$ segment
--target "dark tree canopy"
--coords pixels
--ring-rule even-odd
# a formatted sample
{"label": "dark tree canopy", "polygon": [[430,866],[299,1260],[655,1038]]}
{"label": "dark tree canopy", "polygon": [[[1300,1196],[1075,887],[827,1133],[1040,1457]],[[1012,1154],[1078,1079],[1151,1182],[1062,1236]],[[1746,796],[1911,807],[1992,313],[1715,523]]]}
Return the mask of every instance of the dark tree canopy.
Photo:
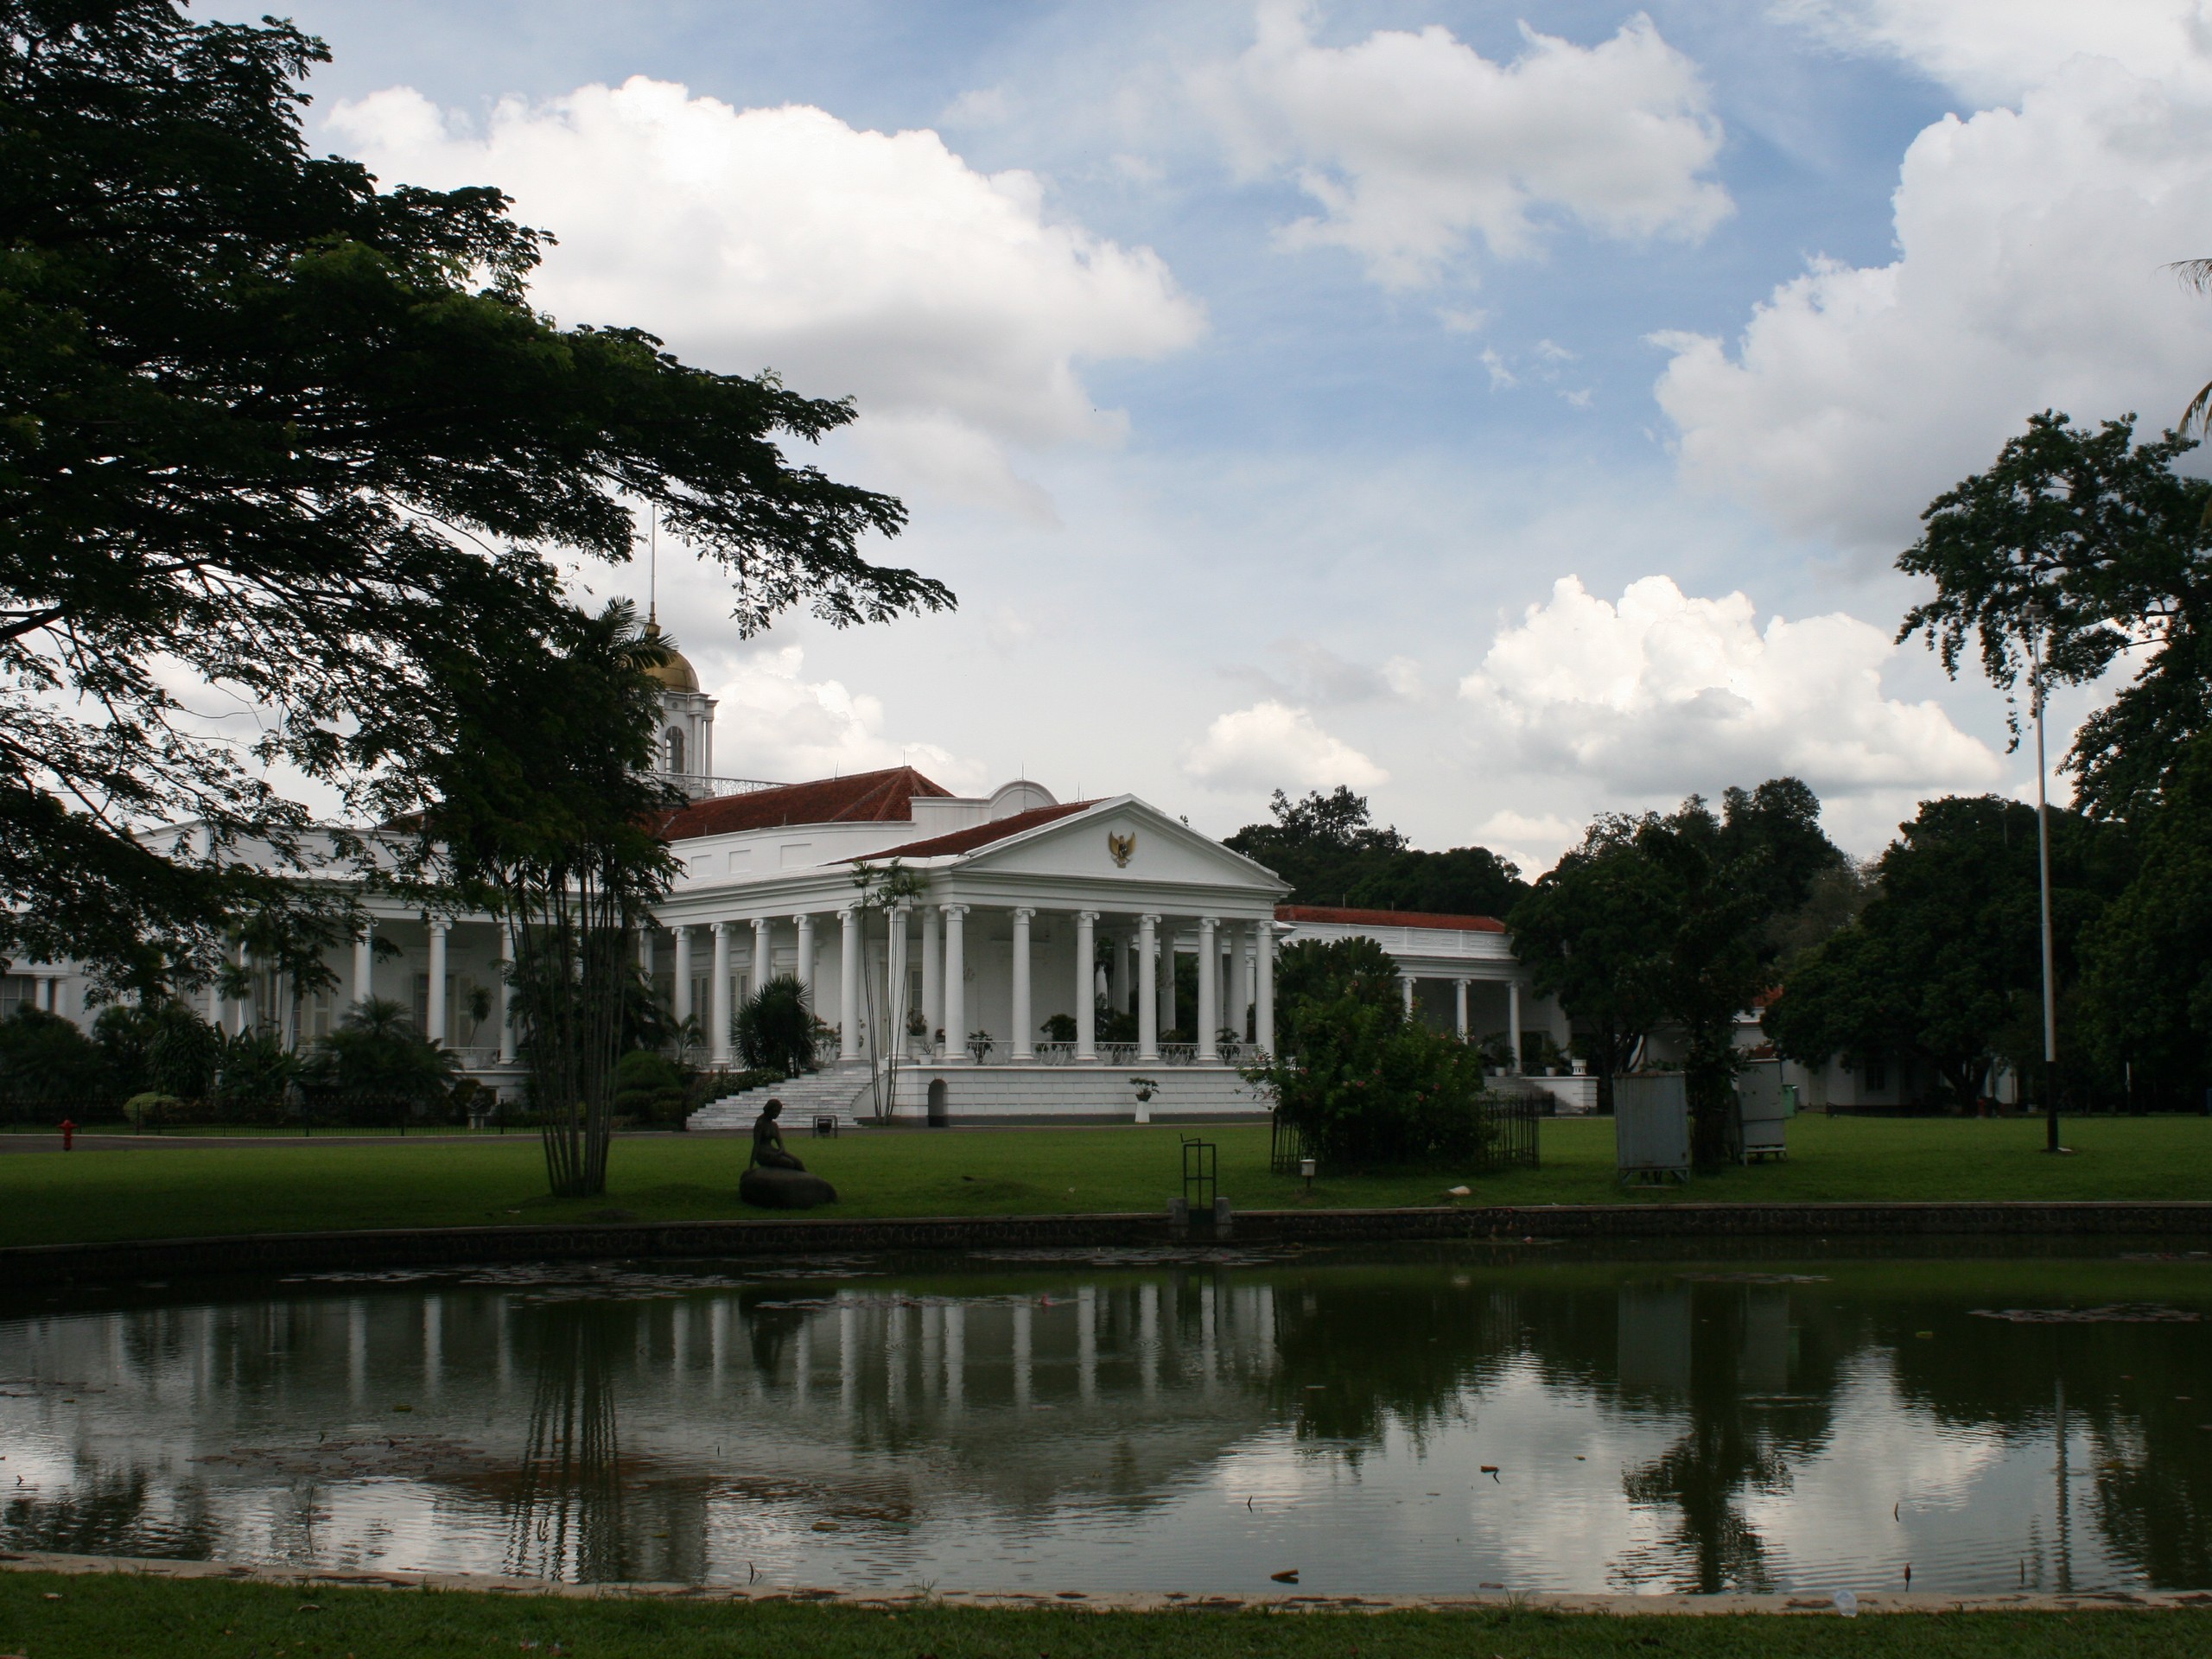
{"label": "dark tree canopy", "polygon": [[1820,828],[1818,798],[1798,779],[1785,778],[1725,792],[1719,814],[1694,795],[1672,814],[1601,817],[1509,918],[1516,949],[1540,993],[1555,995],[1570,1018],[1609,1101],[1611,1075],[1628,1065],[1641,1042],[1663,1025],[1683,1035],[1700,1162],[1715,1162],[1726,1150],[1727,1085],[1735,1066],[1734,1020],[1773,982],[1779,921],[1802,912],[1821,879],[1848,863]]}
{"label": "dark tree canopy", "polygon": [[2212,1082],[2212,734],[2200,734],[2187,746],[2172,768],[2159,804],[2139,823],[2135,878],[2103,913],[2082,944],[2088,976],[2088,1012],[2095,1022],[2097,1046],[2107,1069],[2133,1068],[2139,1096],[2195,1105]]}
{"label": "dark tree canopy", "polygon": [[[626,561],[639,507],[728,573],[734,614],[748,630],[799,603],[842,625],[952,602],[940,583],[864,557],[863,542],[901,528],[902,507],[785,457],[852,418],[850,404],[799,397],[773,378],[712,374],[682,364],[635,328],[559,325],[529,308],[523,289],[545,238],[512,221],[497,189],[382,188],[358,163],[310,155],[300,130],[301,80],[325,48],[287,24],[195,23],[163,0],[0,0],[0,954],[75,955],[120,982],[150,985],[207,976],[220,919],[256,904],[299,909],[308,889],[271,887],[238,861],[256,845],[302,859],[307,810],[269,782],[268,763],[285,762],[372,817],[423,805],[429,791],[416,760],[452,748],[435,658],[497,619],[512,647],[552,652],[568,607],[552,553]],[[255,710],[248,738],[209,727],[202,706]],[[175,820],[202,820],[207,832],[172,848],[144,832]]]}
{"label": "dark tree canopy", "polygon": [[1375,827],[1368,801],[1343,785],[1325,795],[1318,790],[1296,801],[1277,790],[1269,806],[1274,823],[1243,826],[1224,844],[1268,868],[1291,884],[1290,903],[1503,917],[1527,889],[1516,866],[1484,848],[1465,847],[1435,853],[1417,849],[1394,827]]}
{"label": "dark tree canopy", "polygon": [[[2040,935],[2036,820],[2032,807],[1994,797],[1942,798],[1924,803],[1874,867],[1872,894],[1854,922],[1788,963],[1781,994],[1764,1013],[1764,1027],[1783,1055],[1817,1069],[1839,1055],[1855,1065],[1877,1057],[1902,1065],[1916,1060],[1937,1074],[1952,1103],[1969,1106],[1988,1090],[1992,1065],[2039,1052]],[[2079,977],[2076,944],[2126,876],[2123,834],[2073,812],[2052,811],[2054,928],[2063,1002]]]}
{"label": "dark tree canopy", "polygon": [[1994,466],[1940,496],[1923,513],[1924,534],[1897,560],[1899,569],[1932,580],[1936,594],[1908,613],[1898,638],[1923,634],[1951,673],[1971,650],[1991,682],[2010,691],[2030,672],[2031,642],[2041,648],[2047,684],[2088,683],[2138,651],[2141,666],[2110,703],[2086,719],[2063,764],[2078,777],[2077,802],[2094,817],[2125,818],[2155,801],[2183,743],[2212,723],[2212,534],[2204,523],[2212,486],[2174,470],[2195,442],[2173,433],[2136,444],[2132,416],[2087,432],[2048,410],[2005,445]]}

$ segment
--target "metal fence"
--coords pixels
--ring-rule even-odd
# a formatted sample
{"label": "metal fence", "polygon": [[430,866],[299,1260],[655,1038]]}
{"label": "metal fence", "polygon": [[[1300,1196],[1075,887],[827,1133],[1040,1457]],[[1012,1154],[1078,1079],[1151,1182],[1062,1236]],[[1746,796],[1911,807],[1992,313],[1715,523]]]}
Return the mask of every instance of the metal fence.
{"label": "metal fence", "polygon": [[[1477,1153],[1447,1160],[1452,1173],[1486,1174],[1513,1168],[1540,1167],[1539,1124],[1548,1103],[1536,1098],[1516,1096],[1487,1097],[1470,1109],[1482,1119]],[[1271,1116],[1270,1167],[1275,1174],[1297,1176],[1302,1160],[1314,1157],[1325,1173],[1351,1173],[1340,1164],[1332,1171],[1330,1160],[1319,1156],[1303,1128],[1285,1121],[1279,1112]],[[1370,1144],[1367,1153],[1357,1160],[1357,1168],[1388,1168],[1433,1163],[1436,1160],[1414,1148],[1390,1146],[1386,1139]]]}

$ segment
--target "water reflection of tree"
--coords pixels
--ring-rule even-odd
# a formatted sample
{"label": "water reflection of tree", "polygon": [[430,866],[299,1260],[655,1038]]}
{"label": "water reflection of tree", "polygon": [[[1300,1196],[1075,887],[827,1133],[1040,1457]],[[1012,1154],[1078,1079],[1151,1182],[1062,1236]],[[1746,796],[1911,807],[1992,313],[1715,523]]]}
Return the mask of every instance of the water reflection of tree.
{"label": "water reflection of tree", "polygon": [[591,1581],[622,1578],[626,1563],[614,1382],[617,1357],[635,1325],[634,1305],[568,1302],[539,1310],[535,1381],[523,1468],[508,1507],[506,1567],[513,1574]]}
{"label": "water reflection of tree", "polygon": [[205,1506],[204,1495],[195,1486],[174,1494],[177,1512],[157,1519],[149,1512],[156,1489],[149,1474],[141,1467],[96,1471],[76,1480],[57,1497],[16,1494],[0,1508],[0,1537],[12,1549],[48,1553],[204,1560],[217,1553],[218,1530]]}
{"label": "water reflection of tree", "polygon": [[1281,1363],[1268,1381],[1272,1403],[1280,1410],[1295,1411],[1294,1431],[1300,1440],[1346,1442],[1356,1457],[1357,1444],[1379,1440],[1388,1418],[1417,1436],[1451,1413],[1466,1389],[1510,1360],[1517,1343],[1517,1298],[1452,1286],[1441,1274],[1397,1270],[1277,1280],[1274,1302],[1276,1345]]}
{"label": "water reflection of tree", "polygon": [[[1686,1359],[1680,1395],[1689,1421],[1681,1436],[1658,1458],[1624,1476],[1624,1491],[1633,1504],[1673,1510],[1676,1518],[1661,1540],[1624,1555],[1615,1573],[1630,1583],[1669,1582],[1677,1590],[1703,1593],[1771,1590],[1765,1543],[1738,1507],[1747,1492],[1776,1493],[1789,1490],[1790,1463],[1819,1449],[1827,1438],[1836,1376],[1824,1343],[1806,1347],[1795,1338],[1789,1298],[1780,1288],[1725,1284],[1692,1284],[1670,1300],[1686,1329],[1675,1334],[1677,1350]],[[1636,1357],[1624,1352],[1619,1357],[1624,1376]]]}
{"label": "water reflection of tree", "polygon": [[[2200,1426],[2212,1420],[2212,1384],[2207,1384],[2207,1326],[2202,1323],[2016,1324],[1976,1317],[1963,1308],[1912,1306],[1899,1310],[1895,1338],[1900,1391],[1947,1422],[2003,1428],[2014,1439],[2050,1440],[2056,1432],[2061,1384],[2074,1471],[2094,1478],[2092,1516],[2107,1548],[2158,1587],[2196,1588],[2212,1581],[2212,1436]],[[1913,1325],[1938,1330],[1937,1340],[1915,1340]]]}

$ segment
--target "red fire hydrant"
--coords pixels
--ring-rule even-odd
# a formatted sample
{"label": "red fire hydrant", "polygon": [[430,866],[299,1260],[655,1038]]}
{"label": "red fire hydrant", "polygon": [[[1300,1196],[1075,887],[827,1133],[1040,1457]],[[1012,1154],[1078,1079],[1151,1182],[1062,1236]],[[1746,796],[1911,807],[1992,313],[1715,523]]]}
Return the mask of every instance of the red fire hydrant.
{"label": "red fire hydrant", "polygon": [[73,1149],[73,1136],[77,1127],[73,1121],[65,1119],[60,1126],[62,1137],[62,1149],[66,1152]]}

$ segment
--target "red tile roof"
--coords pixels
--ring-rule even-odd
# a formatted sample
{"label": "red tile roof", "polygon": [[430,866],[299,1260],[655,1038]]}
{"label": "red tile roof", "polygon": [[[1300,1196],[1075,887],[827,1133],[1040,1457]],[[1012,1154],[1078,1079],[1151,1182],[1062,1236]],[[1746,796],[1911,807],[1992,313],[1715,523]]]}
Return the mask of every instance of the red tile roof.
{"label": "red tile roof", "polygon": [[1335,923],[1355,926],[1397,926],[1501,933],[1507,931],[1503,922],[1488,917],[1294,905],[1283,905],[1276,906],[1276,919],[1287,922]]}
{"label": "red tile roof", "polygon": [[671,812],[660,827],[664,840],[675,840],[782,826],[850,822],[911,822],[912,797],[950,798],[948,791],[911,767],[899,767],[758,791],[697,802]]}
{"label": "red tile roof", "polygon": [[1094,803],[1077,802],[1038,808],[919,842],[887,849],[880,857],[906,859],[954,855],[975,850],[1084,810]]}

